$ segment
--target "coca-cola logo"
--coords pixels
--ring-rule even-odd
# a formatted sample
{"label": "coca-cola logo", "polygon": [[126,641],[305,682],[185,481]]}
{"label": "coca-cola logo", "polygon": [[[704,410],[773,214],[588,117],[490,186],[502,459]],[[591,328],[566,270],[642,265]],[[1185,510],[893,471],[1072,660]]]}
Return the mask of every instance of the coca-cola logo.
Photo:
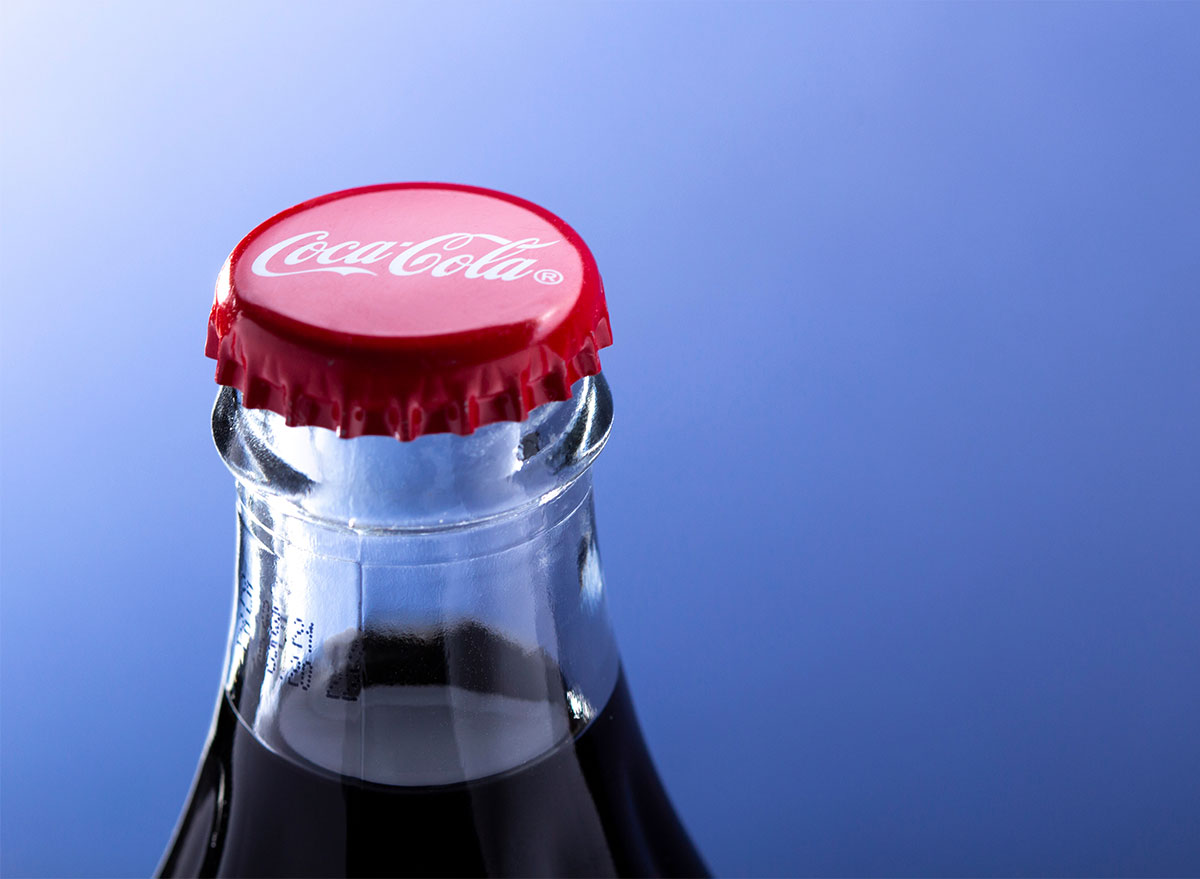
{"label": "coca-cola logo", "polygon": [[[551,268],[534,269],[539,260],[528,254],[560,243],[532,237],[514,240],[486,233],[456,232],[438,235],[419,241],[365,241],[349,240],[330,244],[328,231],[315,230],[292,236],[266,248],[252,263],[251,271],[259,277],[277,277],[326,271],[344,276],[355,274],[377,275],[384,270],[394,276],[407,276],[427,273],[436,278],[460,273],[463,278],[512,281],[531,275],[537,283],[551,285],[563,282],[563,273]],[[386,262],[377,269],[368,268]]]}

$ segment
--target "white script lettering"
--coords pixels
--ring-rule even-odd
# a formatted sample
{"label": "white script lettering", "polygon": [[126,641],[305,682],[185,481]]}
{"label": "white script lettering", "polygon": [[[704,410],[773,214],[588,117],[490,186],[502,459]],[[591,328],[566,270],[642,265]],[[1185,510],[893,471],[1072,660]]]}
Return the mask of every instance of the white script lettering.
{"label": "white script lettering", "polygon": [[[433,277],[443,277],[461,272],[464,278],[511,281],[533,274],[537,260],[527,253],[554,245],[557,241],[542,242],[539,238],[510,239],[485,233],[454,232],[428,238],[419,242],[375,241],[365,244],[353,239],[330,245],[328,231],[315,230],[290,237],[267,248],[252,263],[251,272],[262,277],[274,277],[313,272],[333,272],[341,275],[360,274],[377,275],[376,271],[360,267],[389,259],[388,272],[396,276],[408,276],[428,273]],[[317,266],[309,268],[290,268],[313,260]],[[482,252],[476,242],[481,242],[492,249]],[[405,248],[397,254],[393,248]]]}

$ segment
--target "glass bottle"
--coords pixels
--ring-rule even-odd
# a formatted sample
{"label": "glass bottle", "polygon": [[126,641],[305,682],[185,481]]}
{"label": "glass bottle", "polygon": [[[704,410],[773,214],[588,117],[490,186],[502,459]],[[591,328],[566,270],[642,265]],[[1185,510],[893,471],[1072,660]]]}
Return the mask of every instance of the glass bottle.
{"label": "glass bottle", "polygon": [[[441,293],[432,270],[447,263],[479,270],[457,288],[481,297],[488,268],[521,259],[520,270],[539,271],[525,251],[502,248],[530,237],[454,231],[397,263],[413,236],[380,237],[373,252],[357,236],[338,252],[329,226],[393,208],[387,222],[410,222],[412,196],[466,195],[527,209],[529,204],[485,190],[424,184],[352,190],[314,201],[350,214],[309,218],[325,238],[290,235],[272,220],[251,234],[251,251],[269,252],[277,241],[299,240],[253,264],[272,274],[248,273],[238,289],[239,250],[223,272],[210,329],[210,353],[219,346],[218,381],[225,379],[213,412],[213,439],[237,482],[237,589],[227,663],[216,715],[192,790],[158,873],[162,876],[514,875],[704,875],[703,865],[665,794],[638,728],[608,617],[595,525],[590,467],[610,434],[613,402],[592,347],[546,380],[522,371],[510,409],[479,394],[457,409],[428,384],[432,374],[442,391],[464,377],[478,389],[480,372],[514,354],[475,337],[488,362],[464,371],[461,350],[450,358],[422,337],[418,368],[412,370],[410,344],[360,345],[302,334],[258,306],[304,271],[315,295],[336,295],[339,284],[358,272],[325,271],[336,253],[381,257],[339,267],[374,267],[363,286],[382,275],[378,263],[421,271],[388,276],[370,296],[397,289],[423,296]],[[296,346],[321,356],[343,393],[331,402],[315,393]],[[363,393],[363,374],[390,370],[401,379],[383,399]],[[521,287],[494,276],[492,287],[509,297]],[[525,339],[524,348],[556,370],[554,360]],[[327,242],[291,261],[286,259],[313,242]],[[357,194],[382,194],[361,210]],[[542,268],[571,281],[571,268]],[[263,329],[280,337],[262,347]],[[252,292],[262,276],[272,285]]]}

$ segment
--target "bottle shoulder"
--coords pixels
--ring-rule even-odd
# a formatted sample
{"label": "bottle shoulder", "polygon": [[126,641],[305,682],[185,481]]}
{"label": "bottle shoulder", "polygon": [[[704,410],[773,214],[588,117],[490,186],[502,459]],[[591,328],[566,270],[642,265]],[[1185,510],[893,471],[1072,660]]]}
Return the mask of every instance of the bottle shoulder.
{"label": "bottle shoulder", "polygon": [[[621,676],[610,700],[583,731],[521,767],[471,782],[442,786],[387,786],[321,774],[267,750],[238,719],[231,706],[223,702],[212,741],[180,833],[160,875],[359,875],[703,875],[707,872],[665,794],[641,736],[626,685]],[[205,851],[197,847],[201,839],[211,843]]]}

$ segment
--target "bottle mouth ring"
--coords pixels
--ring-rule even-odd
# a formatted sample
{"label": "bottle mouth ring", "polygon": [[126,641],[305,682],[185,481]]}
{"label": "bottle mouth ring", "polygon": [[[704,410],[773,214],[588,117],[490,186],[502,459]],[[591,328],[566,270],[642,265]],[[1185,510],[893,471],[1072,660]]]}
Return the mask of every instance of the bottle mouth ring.
{"label": "bottle mouth ring", "polygon": [[589,468],[608,440],[613,418],[612,394],[602,374],[577,380],[567,400],[537,407],[525,422],[500,422],[480,428],[471,435],[429,434],[403,444],[384,436],[363,436],[345,440],[325,428],[287,425],[285,417],[269,410],[246,408],[237,389],[225,387],[219,392],[213,411],[213,435],[217,450],[243,489],[264,499],[286,502],[289,514],[330,526],[365,534],[372,531],[426,533],[478,527],[520,516],[563,495]]}

